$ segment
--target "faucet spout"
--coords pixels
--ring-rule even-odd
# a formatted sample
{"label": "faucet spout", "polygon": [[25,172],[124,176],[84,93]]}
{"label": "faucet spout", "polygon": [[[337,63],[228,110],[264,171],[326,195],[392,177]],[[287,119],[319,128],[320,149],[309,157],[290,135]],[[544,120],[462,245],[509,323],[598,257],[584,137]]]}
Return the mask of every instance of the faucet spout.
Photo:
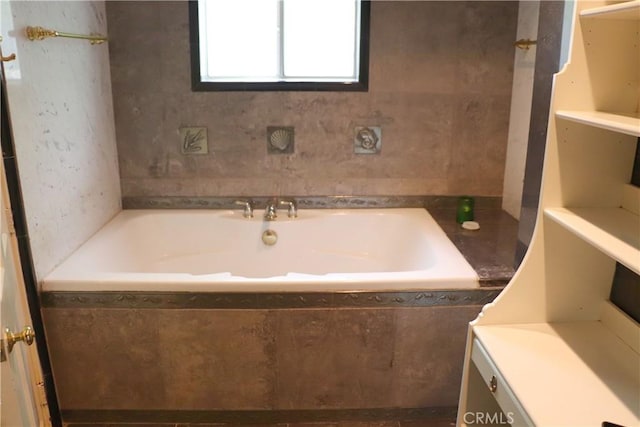
{"label": "faucet spout", "polygon": [[277,217],[277,207],[278,203],[276,199],[272,199],[267,202],[265,209],[264,215],[264,219],[267,221],[272,221],[276,219]]}
{"label": "faucet spout", "polygon": [[280,199],[279,204],[284,205],[288,207],[288,217],[291,218],[296,218],[297,216],[297,205],[295,201],[293,200],[281,200]]}

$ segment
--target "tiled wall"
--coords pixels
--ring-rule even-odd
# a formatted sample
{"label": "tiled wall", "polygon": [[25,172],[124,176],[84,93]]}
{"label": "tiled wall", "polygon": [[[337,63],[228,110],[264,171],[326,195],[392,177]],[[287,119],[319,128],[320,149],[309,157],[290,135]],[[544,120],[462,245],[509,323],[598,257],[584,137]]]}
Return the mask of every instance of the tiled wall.
{"label": "tiled wall", "polygon": [[[508,140],[506,156],[502,208],[515,218],[519,220],[522,197],[522,190],[526,160],[533,91],[533,84],[536,54],[536,45],[526,49],[515,49],[514,71]],[[518,40],[526,39],[537,40],[540,1],[520,1],[519,6],[517,36]]]}
{"label": "tiled wall", "polygon": [[549,110],[553,85],[553,76],[562,68],[562,45],[567,42],[562,37],[569,35],[564,33],[567,25],[571,26],[571,18],[567,21],[566,7],[574,8],[574,4],[561,0],[555,1],[542,1],[540,5],[539,26],[539,42],[536,47],[537,51],[535,68],[531,118],[530,122],[525,171],[522,194],[522,199],[518,237],[515,259],[515,264],[519,266],[526,253],[532,238],[537,218],[547,134],[547,129],[549,117]]}
{"label": "tiled wall", "polygon": [[[436,194],[443,195],[469,194],[492,196],[501,195],[506,149],[518,2],[372,1],[370,87],[367,93],[253,92],[191,92],[187,2],[107,2],[111,66],[122,191],[124,197],[149,196],[388,195]],[[202,126],[208,129],[209,155],[181,155],[178,128],[185,126]],[[267,155],[266,127],[272,125],[295,126],[295,153]],[[353,154],[354,126],[382,126],[382,149],[380,154]]]}
{"label": "tiled wall", "polygon": [[181,411],[232,410],[317,410],[343,408],[400,408],[453,407],[457,405],[467,327],[482,307],[478,305],[399,308],[277,309],[273,310],[64,308],[47,308],[43,310],[58,393],[63,411],[96,410]]}
{"label": "tiled wall", "polygon": [[16,53],[17,60],[4,63],[10,115],[36,276],[41,279],[120,210],[121,200],[116,149],[108,50],[107,45],[93,46],[85,41],[66,39],[51,39],[33,42],[25,38],[24,27],[31,25],[41,25],[76,33],[106,33],[106,15],[104,2],[45,1],[2,1],[3,54]]}

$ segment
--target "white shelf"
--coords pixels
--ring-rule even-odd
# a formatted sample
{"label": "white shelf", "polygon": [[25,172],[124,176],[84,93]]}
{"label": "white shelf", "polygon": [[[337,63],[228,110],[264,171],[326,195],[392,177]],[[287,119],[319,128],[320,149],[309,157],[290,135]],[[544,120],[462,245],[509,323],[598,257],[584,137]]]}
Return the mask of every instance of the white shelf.
{"label": "white shelf", "polygon": [[521,324],[480,326],[474,326],[473,331],[509,386],[511,390],[536,426],[601,426],[603,420],[630,427],[640,425],[640,356],[598,321],[581,322]]}
{"label": "white shelf", "polygon": [[633,270],[636,274],[640,274],[640,217],[622,208],[548,208],[544,210],[545,216],[556,222],[616,260]]}
{"label": "white shelf", "polygon": [[[527,255],[510,284],[472,323],[466,352],[458,420],[464,426],[466,413],[513,415],[514,425],[566,427],[602,426],[604,422],[640,427],[640,323],[607,299],[612,287],[613,265],[616,260],[640,276],[640,188],[622,183],[629,177],[636,137],[640,139],[640,115],[638,105],[638,30],[640,26],[640,0],[622,2],[615,0],[576,0],[572,24],[570,57],[565,68],[554,77],[554,92],[550,107],[556,131],[548,133],[541,194],[542,220],[535,232]],[[563,199],[570,205],[586,204],[597,207],[566,207]],[[563,322],[544,322],[559,319]]]}
{"label": "white shelf", "polygon": [[621,20],[633,20],[640,21],[640,0],[634,0],[600,7],[587,9],[580,11],[580,17],[585,18],[612,19]]}
{"label": "white shelf", "polygon": [[640,137],[640,115],[637,113],[611,113],[595,111],[587,111],[557,110],[556,117],[588,125],[595,127]]}

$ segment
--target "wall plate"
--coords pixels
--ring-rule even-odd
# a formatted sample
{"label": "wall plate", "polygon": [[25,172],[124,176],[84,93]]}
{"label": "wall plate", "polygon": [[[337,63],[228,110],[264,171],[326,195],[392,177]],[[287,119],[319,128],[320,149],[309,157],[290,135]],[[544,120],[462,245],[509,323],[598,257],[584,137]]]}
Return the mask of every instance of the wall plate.
{"label": "wall plate", "polygon": [[280,126],[267,126],[267,152],[270,154],[289,154],[294,152],[294,127]]}
{"label": "wall plate", "polygon": [[359,154],[379,154],[381,150],[382,139],[381,136],[381,127],[377,126],[363,127],[359,126],[355,127],[354,148],[354,153]]}
{"label": "wall plate", "polygon": [[207,127],[179,127],[179,132],[181,147],[181,153],[187,155],[208,154],[208,144]]}

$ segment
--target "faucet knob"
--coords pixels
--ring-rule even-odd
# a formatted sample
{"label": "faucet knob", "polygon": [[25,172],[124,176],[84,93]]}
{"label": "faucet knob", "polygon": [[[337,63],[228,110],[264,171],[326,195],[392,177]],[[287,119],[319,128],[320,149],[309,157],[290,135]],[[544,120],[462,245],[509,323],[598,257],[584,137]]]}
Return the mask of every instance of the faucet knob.
{"label": "faucet knob", "polygon": [[240,205],[244,207],[243,216],[243,217],[248,218],[252,218],[253,216],[253,202],[250,200],[237,200],[233,203],[236,205]]}
{"label": "faucet knob", "polygon": [[293,200],[281,200],[280,199],[279,204],[288,206],[288,217],[291,218],[296,218],[297,216],[297,205],[295,201]]}

